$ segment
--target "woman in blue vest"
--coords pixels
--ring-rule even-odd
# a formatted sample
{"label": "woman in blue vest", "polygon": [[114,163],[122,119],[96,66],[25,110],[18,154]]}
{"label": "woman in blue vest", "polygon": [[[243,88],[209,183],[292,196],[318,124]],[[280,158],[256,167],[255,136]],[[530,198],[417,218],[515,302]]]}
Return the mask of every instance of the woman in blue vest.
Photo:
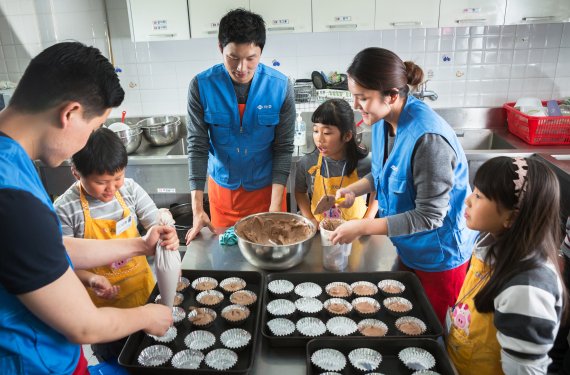
{"label": "woman in blue vest", "polygon": [[422,283],[439,319],[443,322],[447,308],[453,305],[460,290],[465,276],[475,234],[465,227],[464,201],[471,191],[469,184],[467,162],[464,152],[452,128],[427,105],[408,94],[410,86],[416,86],[423,81],[423,71],[412,62],[404,62],[392,52],[381,48],[367,48],[357,54],[348,70],[349,88],[355,99],[354,107],[361,112],[365,123],[372,126],[372,173],[361,180],[337,192],[337,196],[343,196],[347,199],[339,206],[351,206],[355,197],[371,191],[376,191],[379,207],[379,218],[348,222],[337,229],[331,237],[334,243],[349,243],[358,236],[374,234],[388,235],[396,247],[400,262],[400,268],[414,271]]}

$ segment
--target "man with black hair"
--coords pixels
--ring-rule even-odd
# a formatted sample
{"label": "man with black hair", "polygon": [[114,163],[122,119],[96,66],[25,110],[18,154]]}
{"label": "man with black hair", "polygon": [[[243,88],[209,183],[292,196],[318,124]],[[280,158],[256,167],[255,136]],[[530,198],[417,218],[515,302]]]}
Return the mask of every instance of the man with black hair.
{"label": "man with black hair", "polygon": [[95,48],[71,42],[54,44],[31,60],[15,91],[10,104],[0,114],[0,236],[2,243],[0,254],[0,374],[87,374],[87,364],[79,344],[113,341],[141,329],[156,335],[164,334],[173,321],[169,307],[153,304],[130,309],[96,308],[72,268],[88,268],[139,255],[152,255],[158,241],[169,249],[176,249],[178,242],[173,228],[152,227],[144,238],[103,241],[68,238],[62,239],[61,227],[50,199],[41,182],[33,163],[36,159],[51,167],[56,167],[84,146],[90,134],[104,122],[111,109],[122,102],[124,94],[112,64]]}
{"label": "man with black hair", "polygon": [[[286,210],[285,187],[292,160],[295,108],[292,86],[285,75],[259,62],[266,38],[265,23],[259,15],[242,9],[236,9],[227,13],[220,21],[218,43],[224,61],[197,75],[190,84],[188,103],[189,120],[187,125],[190,186],[193,212],[193,226],[186,235],[186,243],[191,242],[205,225],[209,228],[231,226],[242,217],[258,212]],[[203,196],[206,180],[208,171],[208,192],[211,220],[203,209]]]}

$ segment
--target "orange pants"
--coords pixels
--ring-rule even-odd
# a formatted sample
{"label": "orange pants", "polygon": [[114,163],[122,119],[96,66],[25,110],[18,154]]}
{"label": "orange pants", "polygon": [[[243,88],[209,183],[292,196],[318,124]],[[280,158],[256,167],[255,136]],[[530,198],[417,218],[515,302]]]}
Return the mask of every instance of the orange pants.
{"label": "orange pants", "polygon": [[[271,202],[272,186],[270,185],[261,189],[250,191],[246,191],[242,186],[235,190],[230,190],[219,185],[210,177],[208,180],[208,193],[210,208],[210,218],[214,227],[231,227],[240,219],[251,214],[269,211]],[[286,189],[284,189],[281,208],[283,212],[287,210],[286,193]]]}

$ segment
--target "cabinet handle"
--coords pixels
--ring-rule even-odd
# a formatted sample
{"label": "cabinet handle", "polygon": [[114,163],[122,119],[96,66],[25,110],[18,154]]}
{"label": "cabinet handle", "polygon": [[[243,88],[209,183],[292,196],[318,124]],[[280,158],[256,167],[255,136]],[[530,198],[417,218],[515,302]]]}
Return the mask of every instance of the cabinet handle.
{"label": "cabinet handle", "polygon": [[459,24],[470,23],[483,23],[487,21],[487,19],[485,18],[481,18],[477,19],[459,19],[455,21],[455,22]]}
{"label": "cabinet handle", "polygon": [[522,20],[525,21],[535,21],[552,20],[557,18],[554,16],[532,16],[530,17],[523,17]]}
{"label": "cabinet handle", "polygon": [[267,30],[270,31],[291,31],[295,30],[295,27],[290,26],[288,27],[268,27]]}
{"label": "cabinet handle", "polygon": [[420,21],[411,21],[405,22],[393,22],[389,24],[396,27],[401,26],[418,26],[422,25],[422,22]]}
{"label": "cabinet handle", "polygon": [[325,26],[331,29],[355,29],[357,28],[357,24],[342,24],[338,25],[327,25]]}
{"label": "cabinet handle", "polygon": [[218,32],[218,30],[208,30],[210,31],[206,31],[206,34],[210,35],[217,34]]}
{"label": "cabinet handle", "polygon": [[148,37],[165,38],[172,38],[176,36],[178,34],[176,33],[164,33],[160,34],[148,34]]}

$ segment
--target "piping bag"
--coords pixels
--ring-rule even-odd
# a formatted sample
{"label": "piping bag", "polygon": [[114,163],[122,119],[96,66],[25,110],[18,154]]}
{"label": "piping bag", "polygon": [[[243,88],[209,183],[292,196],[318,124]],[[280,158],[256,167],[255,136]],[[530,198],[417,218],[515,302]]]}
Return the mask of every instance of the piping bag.
{"label": "piping bag", "polygon": [[[164,249],[158,242],[157,244],[155,255],[155,266],[158,286],[161,297],[161,304],[165,305],[171,308],[173,307],[178,282],[181,268],[181,260],[179,251],[172,251]],[[158,210],[158,217],[157,224],[174,227],[175,222],[169,210],[164,208]]]}

